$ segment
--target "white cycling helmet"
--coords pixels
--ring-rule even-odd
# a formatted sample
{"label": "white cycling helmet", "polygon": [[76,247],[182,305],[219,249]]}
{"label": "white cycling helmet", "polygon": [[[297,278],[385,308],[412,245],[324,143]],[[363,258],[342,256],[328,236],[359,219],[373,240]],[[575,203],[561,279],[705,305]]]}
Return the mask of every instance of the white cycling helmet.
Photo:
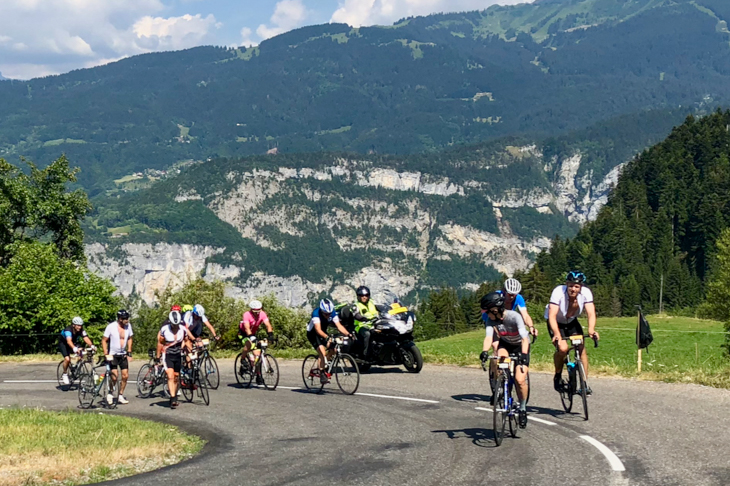
{"label": "white cycling helmet", "polygon": [[319,307],[320,311],[325,313],[328,314],[332,314],[334,311],[334,305],[332,301],[328,299],[322,299],[320,302]]}
{"label": "white cycling helmet", "polygon": [[193,314],[194,314],[202,318],[206,317],[205,316],[205,310],[203,306],[199,304],[196,304],[193,309]]}
{"label": "white cycling helmet", "polygon": [[522,287],[519,281],[513,278],[508,278],[504,283],[504,289],[507,293],[515,295],[520,293]]}
{"label": "white cycling helmet", "polygon": [[182,322],[183,319],[179,311],[171,311],[168,316],[168,319],[172,326],[179,326]]}
{"label": "white cycling helmet", "polygon": [[83,326],[84,324],[84,323],[81,317],[77,316],[72,319],[72,324],[74,325]]}
{"label": "white cycling helmet", "polygon": [[262,308],[262,303],[258,300],[252,300],[249,304],[250,309],[253,310],[261,310]]}

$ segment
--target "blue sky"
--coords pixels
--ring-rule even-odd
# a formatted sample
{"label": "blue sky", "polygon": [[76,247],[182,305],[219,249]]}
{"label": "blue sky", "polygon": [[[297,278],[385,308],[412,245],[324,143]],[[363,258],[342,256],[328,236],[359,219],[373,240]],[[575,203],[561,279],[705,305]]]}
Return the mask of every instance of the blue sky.
{"label": "blue sky", "polygon": [[257,44],[263,40],[301,26],[331,22],[343,22],[355,26],[393,23],[402,17],[440,12],[484,9],[495,4],[514,4],[533,0],[0,0],[0,73],[7,78],[24,79],[62,73],[75,69],[96,66],[141,53],[183,49],[201,45],[216,45],[235,46]]}

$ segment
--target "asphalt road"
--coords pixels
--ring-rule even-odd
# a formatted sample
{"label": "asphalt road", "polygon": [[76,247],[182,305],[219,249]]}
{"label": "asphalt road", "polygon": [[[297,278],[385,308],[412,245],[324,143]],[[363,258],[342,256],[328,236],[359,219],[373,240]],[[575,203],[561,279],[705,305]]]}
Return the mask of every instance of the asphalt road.
{"label": "asphalt road", "polygon": [[[220,361],[222,378],[219,390],[211,392],[211,406],[183,402],[177,410],[169,410],[167,400],[155,395],[149,399],[136,398],[135,384],[129,384],[127,396],[131,403],[111,412],[174,423],[209,440],[201,455],[182,464],[110,483],[122,485],[171,484],[229,485],[340,484],[388,485],[395,484],[440,485],[500,484],[541,485],[721,485],[730,484],[730,391],[696,386],[595,378],[590,382],[595,394],[589,398],[591,417],[586,423],[579,414],[564,414],[549,374],[532,374],[531,421],[515,440],[507,435],[500,447],[495,447],[491,429],[491,413],[477,408],[488,407],[486,375],[481,370],[427,365],[417,376],[394,369],[375,369],[362,377],[357,396],[343,396],[332,383],[322,395],[301,391],[301,361],[280,362],[281,374],[280,388],[271,392],[261,388],[241,389],[235,383],[232,360]],[[54,381],[56,363],[12,364],[0,364],[0,406],[38,406],[49,409],[77,408],[78,404],[76,391],[62,392]],[[136,360],[131,373],[133,378],[142,363]]]}

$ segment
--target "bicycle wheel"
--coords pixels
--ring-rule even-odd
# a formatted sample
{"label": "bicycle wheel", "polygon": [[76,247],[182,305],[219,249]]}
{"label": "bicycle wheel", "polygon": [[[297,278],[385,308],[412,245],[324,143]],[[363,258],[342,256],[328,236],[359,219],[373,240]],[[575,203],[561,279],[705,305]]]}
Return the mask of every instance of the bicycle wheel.
{"label": "bicycle wheel", "polygon": [[353,395],[359,387],[360,375],[358,367],[353,357],[345,353],[341,353],[336,356],[333,371],[337,383],[342,392],[349,395]]}
{"label": "bicycle wheel", "polygon": [[578,378],[580,385],[580,394],[582,399],[584,415],[585,420],[587,421],[589,417],[588,408],[587,396],[586,383],[584,371],[582,363],[579,359],[576,365]]}
{"label": "bicycle wheel", "polygon": [[279,379],[279,368],[276,359],[271,355],[262,353],[259,363],[259,368],[264,386],[268,390],[275,390],[278,385]]}
{"label": "bicycle wheel", "polygon": [[234,365],[234,371],[236,375],[237,382],[245,388],[250,388],[254,377],[254,373],[249,359],[241,353],[239,353],[236,358]]}
{"label": "bicycle wheel", "polygon": [[530,382],[530,376],[529,371],[526,376],[526,382],[528,389],[528,391],[526,399],[526,405],[529,405],[529,400],[531,391]]}
{"label": "bicycle wheel", "polygon": [[212,356],[208,355],[203,363],[203,368],[205,375],[208,387],[211,389],[218,389],[220,382],[220,377],[218,365],[216,361]]}
{"label": "bicycle wheel", "polygon": [[148,398],[154,389],[156,380],[154,367],[150,366],[149,364],[145,364],[140,369],[137,378],[137,388],[139,397],[144,398]]}
{"label": "bicycle wheel", "polygon": [[504,388],[505,386],[505,378],[503,374],[501,374],[497,379],[495,391],[495,398],[493,408],[493,429],[496,446],[500,446],[502,442],[504,435],[507,417]]}
{"label": "bicycle wheel", "polygon": [[305,387],[309,390],[321,391],[324,386],[320,381],[320,378],[318,364],[318,355],[314,354],[307,356],[304,360],[302,368],[302,376]]}
{"label": "bicycle wheel", "polygon": [[[118,383],[112,385],[112,380],[111,373],[107,373],[104,378],[101,388],[102,398],[102,404],[103,402],[107,408],[113,409],[117,407],[118,402],[119,388]],[[119,371],[117,377],[117,381],[122,380]],[[109,399],[111,395],[111,404]]]}
{"label": "bicycle wheel", "polygon": [[[572,390],[574,390],[574,384],[571,384],[571,373],[567,373],[568,380],[564,380],[564,385],[561,389],[560,394],[562,404],[564,409],[566,413],[570,413],[572,409],[573,401],[573,395]],[[561,376],[565,376],[565,372]],[[567,369],[567,363],[565,367]]]}
{"label": "bicycle wheel", "polygon": [[96,385],[93,373],[85,373],[79,377],[78,397],[81,408],[87,409],[92,406],[96,395]]}
{"label": "bicycle wheel", "polygon": [[180,386],[184,397],[188,402],[192,402],[194,394],[195,381],[193,378],[194,369],[185,366],[181,369],[180,378]]}
{"label": "bicycle wheel", "polygon": [[[71,378],[69,377],[70,384],[69,385],[65,385],[62,380],[63,370],[64,361],[62,359],[61,361],[57,367],[57,378],[58,384],[61,389],[65,391],[70,387],[71,382]],[[71,364],[70,366],[69,364],[69,372],[70,370]]]}
{"label": "bicycle wheel", "polygon": [[196,382],[198,394],[203,400],[206,406],[210,404],[209,392],[207,385],[207,381],[202,375],[202,371],[197,374]]}
{"label": "bicycle wheel", "polygon": [[508,403],[510,403],[509,407],[508,418],[510,435],[514,438],[518,437],[517,436],[518,424],[518,414],[517,399],[515,387],[517,385],[510,385],[509,388]]}

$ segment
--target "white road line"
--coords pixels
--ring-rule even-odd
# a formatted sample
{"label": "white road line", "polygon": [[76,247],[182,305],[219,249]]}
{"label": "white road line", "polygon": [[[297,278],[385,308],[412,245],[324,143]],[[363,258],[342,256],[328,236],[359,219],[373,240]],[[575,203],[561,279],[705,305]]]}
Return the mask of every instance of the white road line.
{"label": "white road line", "polygon": [[625,467],[619,458],[607,447],[599,441],[589,436],[585,435],[581,435],[580,438],[586,441],[596,447],[607,459],[609,463],[614,471],[625,471]]}
{"label": "white road line", "polygon": [[383,398],[396,399],[400,400],[420,402],[438,404],[440,401],[407,397],[393,396],[375,394],[363,393],[355,393],[355,395],[364,396]]}
{"label": "white road line", "polygon": [[537,422],[542,423],[547,425],[551,425],[553,426],[558,425],[557,423],[542,419],[535,417],[532,415],[528,415],[528,420]]}
{"label": "white road line", "polygon": [[3,383],[57,383],[57,380],[3,380]]}
{"label": "white road line", "polygon": [[493,410],[488,408],[479,407],[475,407],[476,410],[486,411],[491,412],[493,412]]}

